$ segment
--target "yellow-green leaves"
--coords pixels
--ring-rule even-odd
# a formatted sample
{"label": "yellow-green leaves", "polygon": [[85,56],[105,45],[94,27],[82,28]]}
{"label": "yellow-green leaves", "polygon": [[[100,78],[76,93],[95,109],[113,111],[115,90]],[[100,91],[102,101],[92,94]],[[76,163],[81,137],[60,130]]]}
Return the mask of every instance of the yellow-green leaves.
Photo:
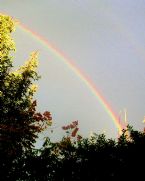
{"label": "yellow-green leaves", "polygon": [[4,139],[3,145],[0,147],[9,152],[8,144],[10,148],[14,153],[17,149],[19,150],[30,149],[35,141],[39,132],[44,130],[46,126],[50,126],[52,118],[50,116],[49,112],[45,112],[44,114],[38,113],[36,111],[36,101],[33,100],[33,96],[37,89],[37,87],[34,83],[35,80],[38,80],[39,77],[37,73],[38,59],[38,52],[33,52],[30,57],[25,64],[15,71],[12,70],[13,64],[12,58],[10,55],[11,51],[15,49],[15,45],[11,37],[11,33],[14,29],[15,23],[11,17],[4,15],[0,15],[0,125],[5,125],[0,130],[0,141],[2,135]]}
{"label": "yellow-green leaves", "polygon": [[0,14],[0,26],[1,24],[0,28],[0,32],[2,30],[6,33],[10,33],[15,30],[15,22],[11,17],[6,15]]}
{"label": "yellow-green leaves", "polygon": [[35,72],[38,65],[38,52],[36,51],[37,52],[32,52],[29,59],[25,62],[24,66],[21,66],[19,70],[18,71],[22,73],[25,72]]}
{"label": "yellow-green leaves", "polygon": [[34,93],[37,91],[38,87],[38,85],[32,84],[31,88],[30,86],[30,90],[33,94]]}
{"label": "yellow-green leaves", "polygon": [[11,17],[4,15],[0,14],[0,58],[4,58],[2,57],[9,55],[10,51],[15,50],[15,44],[12,38],[11,37],[11,32],[14,31],[15,27],[15,22]]}

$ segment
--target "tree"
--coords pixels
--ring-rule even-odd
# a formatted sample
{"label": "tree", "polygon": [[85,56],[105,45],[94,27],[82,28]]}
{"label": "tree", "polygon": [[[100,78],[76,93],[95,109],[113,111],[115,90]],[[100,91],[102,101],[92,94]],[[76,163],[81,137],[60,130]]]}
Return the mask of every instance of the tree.
{"label": "tree", "polygon": [[[109,139],[103,134],[98,135],[94,133],[91,137],[86,139],[82,138],[75,143],[70,137],[66,137],[61,141],[57,143],[53,144],[47,139],[39,157],[34,157],[34,159],[29,165],[34,165],[31,172],[33,175],[30,180],[53,180],[65,181],[69,180],[73,181],[80,180],[78,181],[87,180],[95,181],[98,180],[132,180],[136,178],[140,180],[144,177],[144,168],[141,164],[145,162],[144,152],[145,154],[145,136],[144,132],[134,131],[129,125],[123,132],[123,133],[118,140]],[[64,130],[71,128],[73,124],[63,127]],[[41,172],[39,172],[40,166],[41,164]],[[127,136],[129,132],[129,137]]]}
{"label": "tree", "polygon": [[12,164],[27,151],[32,149],[33,147],[39,132],[46,128],[50,124],[52,119],[50,114],[51,113],[47,111],[42,114],[36,111],[37,102],[33,100],[33,96],[36,91],[37,87],[32,81],[38,80],[39,77],[36,71],[38,63],[38,52],[33,52],[28,60],[25,64],[15,71],[12,70],[13,64],[13,58],[11,54],[15,49],[15,44],[11,36],[11,34],[15,28],[15,21],[11,17],[4,15],[0,14],[0,162],[1,160],[0,171],[5,170],[7,177],[12,169]]}

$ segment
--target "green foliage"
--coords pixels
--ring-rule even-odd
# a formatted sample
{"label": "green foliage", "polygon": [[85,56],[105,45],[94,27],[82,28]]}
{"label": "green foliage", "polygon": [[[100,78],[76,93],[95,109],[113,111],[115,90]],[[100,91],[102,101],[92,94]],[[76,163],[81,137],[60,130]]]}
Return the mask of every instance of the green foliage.
{"label": "green foliage", "polygon": [[0,58],[8,56],[11,50],[15,50],[15,44],[11,37],[11,32],[14,31],[15,23],[12,19],[11,17],[0,14]]}
{"label": "green foliage", "polygon": [[9,176],[8,172],[10,172],[13,167],[13,163],[17,163],[17,159],[23,156],[26,151],[32,149],[37,137],[38,137],[38,133],[42,131],[45,127],[51,124],[51,118],[50,113],[46,111],[42,114],[36,112],[36,101],[33,100],[33,96],[36,91],[37,86],[33,84],[33,81],[38,80],[39,77],[36,71],[38,63],[38,52],[33,52],[27,62],[17,70],[15,71],[12,70],[13,64],[12,58],[10,55],[13,50],[15,50],[15,46],[13,41],[11,37],[11,34],[14,29],[15,22],[8,16],[4,15],[0,15],[0,156],[1,164],[0,169],[6,172],[8,178]]}

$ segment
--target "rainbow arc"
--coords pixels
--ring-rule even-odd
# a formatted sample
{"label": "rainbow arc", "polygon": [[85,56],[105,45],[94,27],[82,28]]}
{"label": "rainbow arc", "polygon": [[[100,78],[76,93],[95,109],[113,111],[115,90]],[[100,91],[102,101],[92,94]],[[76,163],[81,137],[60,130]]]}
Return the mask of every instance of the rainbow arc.
{"label": "rainbow arc", "polygon": [[74,61],[73,61],[68,57],[60,50],[51,43],[46,39],[42,36],[36,32],[32,30],[25,25],[21,23],[19,23],[18,27],[23,31],[28,34],[32,37],[37,41],[42,44],[45,48],[60,60],[66,66],[82,81],[95,97],[97,100],[102,106],[105,110],[106,112],[114,123],[118,130],[119,134],[123,133],[122,132],[122,126],[118,118],[118,117],[113,111],[111,107],[107,102],[104,97],[100,94],[98,90],[94,84],[74,63]]}

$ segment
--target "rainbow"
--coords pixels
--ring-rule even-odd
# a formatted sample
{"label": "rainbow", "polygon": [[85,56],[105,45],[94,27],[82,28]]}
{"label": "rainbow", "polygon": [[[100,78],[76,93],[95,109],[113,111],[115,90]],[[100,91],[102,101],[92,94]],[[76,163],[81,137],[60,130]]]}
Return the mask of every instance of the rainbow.
{"label": "rainbow", "polygon": [[[123,134],[122,133],[123,125],[120,123],[119,116],[116,115],[113,111],[111,107],[107,102],[104,97],[100,94],[98,90],[92,81],[78,68],[70,58],[65,55],[62,51],[57,48],[51,43],[46,39],[40,35],[36,32],[32,30],[25,25],[19,22],[18,27],[23,31],[28,34],[44,46],[53,54],[59,59],[73,72],[88,88],[105,110],[106,112],[112,120],[113,121],[115,125],[118,130],[119,135]],[[3,13],[3,15],[8,15],[5,13]]]}
{"label": "rainbow", "polygon": [[106,112],[110,117],[114,123],[118,130],[118,132],[121,136],[123,126],[121,124],[118,117],[113,111],[109,104],[107,102],[99,92],[94,84],[74,63],[74,61],[73,61],[69,58],[61,51],[53,45],[46,39],[37,33],[38,32],[33,31],[25,25],[21,23],[19,23],[18,26],[21,30],[25,32],[35,39],[44,46],[53,54],[59,59],[80,79],[88,88],[95,97],[100,104],[102,105]]}

